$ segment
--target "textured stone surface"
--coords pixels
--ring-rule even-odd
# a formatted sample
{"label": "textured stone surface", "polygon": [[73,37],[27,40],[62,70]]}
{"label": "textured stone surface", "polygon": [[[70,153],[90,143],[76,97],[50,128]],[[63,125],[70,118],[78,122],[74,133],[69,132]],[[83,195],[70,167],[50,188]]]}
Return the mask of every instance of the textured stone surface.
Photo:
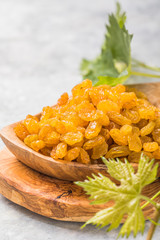
{"label": "textured stone surface", "polygon": [[[11,123],[24,118],[27,113],[33,114],[39,112],[44,105],[51,105],[55,103],[59,95],[65,91],[69,92],[72,86],[81,81],[81,77],[79,73],[79,64],[82,57],[92,58],[98,54],[99,48],[102,42],[105,29],[104,24],[107,18],[107,14],[114,10],[114,1],[98,0],[87,1],[63,0],[0,0],[0,108],[0,128]],[[81,224],[75,223],[54,221],[35,214],[15,204],[0,196],[0,239],[3,240],[45,240],[53,239],[62,240],[74,240],[115,239],[119,230],[107,233],[103,230],[97,231],[94,227],[90,226],[83,230],[80,229]],[[132,52],[134,56],[153,65],[156,64],[160,65],[160,33],[159,29],[160,17],[159,11],[160,7],[160,0],[132,1],[122,0],[121,2],[128,15],[128,25],[130,30],[134,35],[132,46]],[[149,223],[147,225],[144,236],[139,235],[136,239],[140,240],[145,239]],[[158,240],[160,233],[160,228],[159,226],[153,239]],[[145,80],[136,78],[136,82]],[[146,79],[148,82],[152,79]],[[0,147],[3,147],[2,141]]]}

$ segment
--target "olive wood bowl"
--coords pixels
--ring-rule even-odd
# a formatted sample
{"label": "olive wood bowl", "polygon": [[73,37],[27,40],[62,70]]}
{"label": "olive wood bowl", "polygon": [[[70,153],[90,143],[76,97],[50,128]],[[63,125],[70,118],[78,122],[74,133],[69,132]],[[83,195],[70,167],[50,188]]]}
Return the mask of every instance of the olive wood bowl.
{"label": "olive wood bowl", "polygon": [[[18,124],[16,123],[10,125],[3,128],[0,133],[1,137],[3,141],[7,147],[16,157],[19,160],[26,165],[35,170],[49,176],[64,180],[74,181],[86,179],[87,176],[91,176],[93,172],[95,174],[100,173],[111,178],[107,171],[107,167],[103,164],[91,164],[87,165],[76,162],[68,162],[64,160],[55,160],[50,157],[44,155],[33,150],[24,144],[16,135],[14,131],[14,127]],[[149,99],[151,103],[160,108],[160,83],[150,83],[148,84],[144,84],[132,85],[132,87],[135,87],[145,93]],[[138,167],[138,163],[132,163],[132,165],[136,171]],[[159,164],[158,176],[160,176],[160,161]],[[40,117],[40,114],[35,115]],[[116,180],[111,179],[114,181]]]}

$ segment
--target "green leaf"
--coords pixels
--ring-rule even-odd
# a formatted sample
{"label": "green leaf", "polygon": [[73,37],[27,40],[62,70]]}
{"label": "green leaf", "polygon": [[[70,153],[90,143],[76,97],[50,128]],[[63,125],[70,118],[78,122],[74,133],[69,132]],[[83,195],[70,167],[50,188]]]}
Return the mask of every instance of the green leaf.
{"label": "green leaf", "polygon": [[116,4],[116,14],[115,15],[118,23],[121,29],[122,28],[123,28],[124,25],[126,21],[127,16],[126,18],[126,13],[124,12],[122,12],[120,3],[118,1]]}
{"label": "green leaf", "polygon": [[76,182],[76,184],[84,188],[87,194],[90,195],[90,199],[94,201],[90,202],[93,204],[100,204],[105,203],[112,200],[115,204],[111,207],[100,211],[92,218],[86,222],[84,226],[91,223],[101,228],[110,224],[108,231],[118,227],[123,217],[127,215],[127,219],[122,227],[120,231],[119,236],[129,236],[132,231],[135,237],[139,231],[143,234],[145,224],[145,220],[143,214],[140,204],[141,199],[145,199],[146,197],[142,195],[143,187],[152,182],[156,180],[158,166],[156,163],[154,166],[154,160],[149,161],[149,158],[142,154],[140,158],[137,172],[135,174],[133,167],[126,159],[124,163],[117,159],[116,160],[112,159],[107,160],[103,156],[102,159],[106,166],[107,170],[111,177],[119,181],[120,185],[118,186],[105,176],[101,174],[97,176],[93,174],[93,178],[89,177],[83,182]]}
{"label": "green leaf", "polygon": [[93,61],[89,61],[85,59],[84,58],[81,64],[81,72],[84,77],[84,78],[88,78],[92,80],[94,84],[96,81],[97,83],[98,77],[99,75],[104,76],[118,77],[119,74],[117,70],[114,65],[113,58],[112,60],[112,55],[110,51],[107,51],[107,53],[103,54],[94,60]]}
{"label": "green leaf", "polygon": [[128,217],[121,229],[119,233],[119,236],[125,237],[123,236],[127,235],[125,236],[129,237],[130,233],[133,232],[135,238],[138,232],[141,232],[143,235],[145,225],[145,221],[144,216],[139,203],[139,200],[135,200],[132,206],[129,210]]}
{"label": "green leaf", "polygon": [[123,83],[128,79],[129,75],[126,69],[124,72],[123,72],[117,77],[101,76],[98,77],[99,81],[95,83],[94,87],[95,86],[97,86],[105,84],[112,86],[116,86],[117,84],[121,84]]}
{"label": "green leaf", "polygon": [[83,79],[88,78],[92,80],[93,84],[97,83],[96,85],[104,84],[108,84],[113,86],[119,83],[122,83],[128,78],[130,70],[130,44],[132,37],[125,28],[126,14],[121,12],[120,4],[117,4],[117,10],[115,15],[109,15],[109,23],[106,27],[105,41],[101,49],[101,52],[97,58],[92,60],[83,59],[81,63],[81,72]]}
{"label": "green leaf", "polygon": [[118,159],[117,160],[116,162],[114,159],[112,159],[106,160],[103,156],[102,158],[103,162],[104,162],[108,169],[107,170],[110,175],[117,180],[123,182],[121,181],[126,181],[128,183],[133,184],[134,169],[133,168],[131,164],[130,164],[126,159],[125,164]]}
{"label": "green leaf", "polygon": [[[151,183],[156,180],[157,176],[158,167],[158,163],[156,164],[154,165],[154,160],[154,159],[150,161],[150,159],[146,156],[145,156],[142,154],[140,158],[139,166],[138,171],[136,175],[141,180],[139,180],[142,187],[143,187]],[[153,164],[154,166],[153,168]]]}
{"label": "green leaf", "polygon": [[106,50],[109,48],[112,54],[114,60],[115,59],[118,61],[126,63],[127,66],[129,66],[130,62],[130,49],[131,35],[129,35],[128,31],[123,27],[124,28],[120,28],[120,27],[115,16],[113,14],[109,16],[109,23],[110,23],[107,27],[106,44]]}

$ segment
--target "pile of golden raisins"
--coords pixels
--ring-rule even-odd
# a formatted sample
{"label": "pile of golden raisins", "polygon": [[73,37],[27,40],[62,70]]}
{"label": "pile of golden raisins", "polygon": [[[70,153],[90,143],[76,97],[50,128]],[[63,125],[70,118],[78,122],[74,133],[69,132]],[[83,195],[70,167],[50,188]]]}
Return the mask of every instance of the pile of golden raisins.
{"label": "pile of golden raisins", "polygon": [[15,127],[15,133],[25,144],[34,150],[52,158],[56,160],[62,160],[71,161],[76,160],[77,162],[87,164],[100,162],[100,157],[113,158],[119,157],[122,161],[126,157],[131,162],[137,162],[142,151],[151,158],[160,159],[160,110],[154,106],[148,101],[144,94],[134,89],[127,89],[122,85],[111,87],[107,85],[102,85],[94,88],[91,81],[87,79],[75,86],[72,90],[72,95],[70,98],[66,92],[60,97],[55,106],[51,107],[48,106],[43,108],[40,118],[30,115]]}

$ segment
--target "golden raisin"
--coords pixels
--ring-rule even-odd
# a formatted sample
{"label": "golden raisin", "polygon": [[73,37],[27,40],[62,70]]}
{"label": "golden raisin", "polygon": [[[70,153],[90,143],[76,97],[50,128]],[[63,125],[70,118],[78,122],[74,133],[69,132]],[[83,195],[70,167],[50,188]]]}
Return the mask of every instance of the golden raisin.
{"label": "golden raisin", "polygon": [[48,107],[44,107],[41,115],[41,119],[39,120],[45,120],[50,118],[53,117],[54,111],[51,107],[47,106]]}
{"label": "golden raisin", "polygon": [[98,135],[98,136],[85,142],[83,146],[84,149],[87,150],[92,149],[92,148],[102,144],[105,140],[105,139],[102,135]]}
{"label": "golden raisin", "polygon": [[83,139],[83,134],[80,132],[69,132],[61,136],[61,141],[63,141],[67,144],[71,146],[82,141]]}
{"label": "golden raisin", "polygon": [[80,163],[89,164],[90,162],[90,158],[88,152],[87,154],[87,150],[86,152],[83,148],[80,148],[80,156],[79,161]]}
{"label": "golden raisin", "polygon": [[51,148],[45,147],[41,149],[40,148],[40,152],[46,156],[50,156],[51,150]]}
{"label": "golden raisin", "polygon": [[72,95],[75,96],[82,95],[82,96],[86,94],[86,89],[93,87],[92,86],[92,81],[88,79],[87,79],[83,81],[79,84],[74,87],[73,87],[72,91]]}
{"label": "golden raisin", "polygon": [[140,132],[141,134],[141,136],[145,136],[150,134],[153,130],[155,126],[155,122],[151,121],[147,124],[147,125],[142,128]]}
{"label": "golden raisin", "polygon": [[76,159],[77,158],[78,158],[80,152],[80,148],[79,147],[75,147],[69,150],[64,158],[66,161],[72,161]]}
{"label": "golden raisin", "polygon": [[138,123],[140,121],[140,117],[138,111],[131,109],[124,109],[122,113],[122,115],[131,120],[132,123]]}
{"label": "golden raisin", "polygon": [[65,143],[59,143],[56,148],[56,152],[55,155],[56,153],[56,158],[61,159],[66,156],[67,152],[67,144]]}
{"label": "golden raisin", "polygon": [[109,117],[110,120],[120,125],[125,125],[126,124],[131,125],[131,120],[125,117],[119,113],[111,111],[107,113]]}
{"label": "golden raisin", "polygon": [[149,102],[144,95],[136,90],[130,89],[125,90],[125,86],[120,84],[114,87],[103,85],[93,88],[91,80],[86,79],[72,89],[72,96],[69,97],[67,93],[62,94],[58,100],[57,105],[44,107],[40,117],[29,115],[20,123],[14,129],[16,134],[26,145],[39,152],[56,160],[65,160],[70,161],[75,160],[78,162],[86,164],[91,163],[97,164],[102,163],[101,156],[112,157],[119,157],[122,162],[127,155],[130,161],[136,162],[142,152],[142,145],[146,155],[150,158],[155,157],[159,158],[160,151],[157,147],[160,142],[160,110]]}
{"label": "golden raisin", "polygon": [[[90,89],[89,91],[89,95],[93,104],[94,104],[96,107],[98,103],[103,100],[106,99],[108,94],[107,95],[106,88],[103,88],[99,86],[100,87],[95,87]],[[108,87],[107,89],[109,89]]]}
{"label": "golden raisin", "polygon": [[128,146],[118,146],[111,148],[107,153],[105,156],[107,158],[111,158],[124,157],[128,156],[130,154],[130,150],[129,150]]}
{"label": "golden raisin", "polygon": [[58,100],[57,103],[59,106],[64,105],[67,103],[69,98],[68,93],[65,92],[65,94],[64,92]]}
{"label": "golden raisin", "polygon": [[140,135],[140,131],[138,127],[133,126],[132,129],[132,133],[137,135],[138,137]]}
{"label": "golden raisin", "polygon": [[32,149],[38,152],[39,150],[45,147],[45,144],[43,140],[38,140],[31,142],[31,145],[30,145]]}
{"label": "golden raisin", "polygon": [[58,132],[53,131],[52,132],[47,134],[48,135],[44,138],[44,142],[49,145],[53,145],[59,143],[60,138],[60,134],[56,133]]}
{"label": "golden raisin", "polygon": [[18,123],[14,128],[14,130],[17,136],[23,141],[24,141],[24,140],[29,134],[28,130],[27,129],[22,123]]}
{"label": "golden raisin", "polygon": [[132,134],[132,126],[130,125],[126,125],[128,124],[124,125],[120,128],[120,133],[123,135],[127,136],[131,134]]}
{"label": "golden raisin", "polygon": [[107,142],[110,137],[109,130],[105,128],[102,128],[100,134],[104,137],[106,142]]}
{"label": "golden raisin", "polygon": [[156,117],[154,109],[153,109],[150,107],[142,107],[138,109],[138,110],[140,117],[140,118],[145,119],[155,120]]}
{"label": "golden raisin", "polygon": [[53,131],[53,128],[48,124],[47,124],[43,126],[42,127],[39,132],[39,139],[44,140],[47,136],[47,135]]}
{"label": "golden raisin", "polygon": [[117,143],[119,145],[127,145],[127,136],[122,134],[120,130],[118,129],[111,129],[110,131],[110,135],[116,144]]}
{"label": "golden raisin", "polygon": [[126,109],[130,109],[136,106],[137,104],[137,98],[134,92],[124,92],[120,94],[120,101],[122,105],[122,107]]}
{"label": "golden raisin", "polygon": [[153,157],[156,159],[160,159],[160,147],[159,145],[158,149],[153,152]]}
{"label": "golden raisin", "polygon": [[103,111],[105,113],[112,111],[114,111],[119,113],[120,112],[120,108],[119,108],[118,104],[108,99],[107,100],[103,100],[98,103],[97,108],[99,110]]}
{"label": "golden raisin", "polygon": [[153,130],[152,134],[154,141],[158,143],[159,145],[160,143],[160,128],[155,129]]}
{"label": "golden raisin", "polygon": [[133,134],[128,136],[128,141],[129,149],[132,151],[136,152],[140,152],[142,148],[142,144],[140,139],[137,134]]}
{"label": "golden raisin", "polygon": [[97,121],[94,121],[90,122],[85,131],[85,136],[87,139],[91,139],[97,136],[98,136],[99,132],[101,131],[102,125]]}
{"label": "golden raisin", "polygon": [[27,117],[23,122],[24,125],[27,129],[30,134],[37,134],[39,131],[39,126],[37,118],[36,120],[34,116],[28,115]]}
{"label": "golden raisin", "polygon": [[95,146],[93,149],[93,153],[91,157],[93,158],[91,159],[98,159],[102,156],[103,156],[107,153],[108,149],[108,144],[104,141],[101,145]]}
{"label": "golden raisin", "polygon": [[143,146],[144,151],[149,152],[153,152],[157,150],[158,148],[158,143],[156,142],[146,142],[148,143],[144,143]]}
{"label": "golden raisin", "polygon": [[143,136],[141,137],[140,137],[142,144],[148,142],[152,142],[152,138],[148,136]]}
{"label": "golden raisin", "polygon": [[31,143],[34,141],[37,141],[38,139],[38,135],[36,134],[31,134],[33,135],[29,135],[24,139],[24,143],[28,146],[31,147]]}
{"label": "golden raisin", "polygon": [[101,111],[99,110],[97,110],[98,118],[99,119],[97,119],[100,124],[104,126],[108,126],[109,124],[109,119],[107,115]]}

